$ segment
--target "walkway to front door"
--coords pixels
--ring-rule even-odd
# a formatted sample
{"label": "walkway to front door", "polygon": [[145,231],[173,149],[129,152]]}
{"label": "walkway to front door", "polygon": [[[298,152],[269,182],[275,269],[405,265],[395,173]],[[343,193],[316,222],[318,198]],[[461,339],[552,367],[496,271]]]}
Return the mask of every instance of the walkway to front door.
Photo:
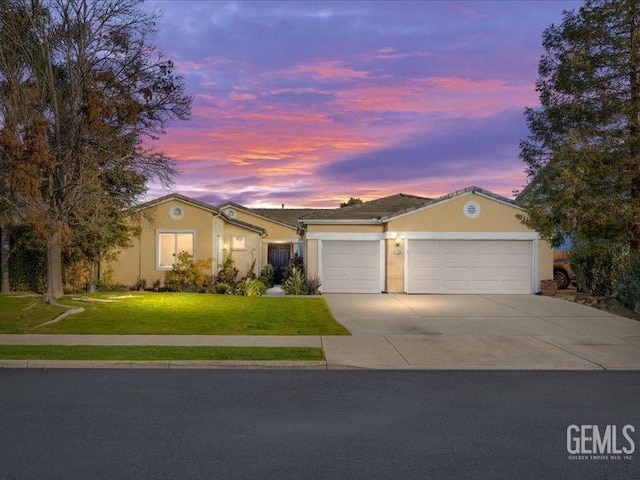
{"label": "walkway to front door", "polygon": [[268,244],[268,263],[272,265],[274,269],[274,280],[276,284],[280,284],[283,280],[285,269],[291,258],[291,251],[292,245],[289,243],[285,244]]}

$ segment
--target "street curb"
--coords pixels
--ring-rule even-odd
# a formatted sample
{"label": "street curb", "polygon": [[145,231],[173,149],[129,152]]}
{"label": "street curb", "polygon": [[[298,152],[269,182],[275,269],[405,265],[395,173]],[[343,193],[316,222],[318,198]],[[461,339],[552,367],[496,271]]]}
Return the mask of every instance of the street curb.
{"label": "street curb", "polygon": [[85,361],[71,360],[0,360],[0,369],[162,369],[166,370],[183,369],[258,369],[275,370],[279,369],[298,370],[328,370],[327,361],[176,361],[128,361],[124,360],[110,361],[99,361],[89,360]]}

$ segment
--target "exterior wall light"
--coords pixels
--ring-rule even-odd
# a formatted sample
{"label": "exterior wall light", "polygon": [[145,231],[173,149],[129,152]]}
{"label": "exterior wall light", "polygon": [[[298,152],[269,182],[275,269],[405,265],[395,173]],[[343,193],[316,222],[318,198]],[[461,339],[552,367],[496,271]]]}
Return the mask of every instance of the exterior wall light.
{"label": "exterior wall light", "polygon": [[397,234],[395,240],[395,247],[393,251],[393,254],[396,255],[400,255],[402,252],[401,247],[402,241],[399,235],[400,234]]}

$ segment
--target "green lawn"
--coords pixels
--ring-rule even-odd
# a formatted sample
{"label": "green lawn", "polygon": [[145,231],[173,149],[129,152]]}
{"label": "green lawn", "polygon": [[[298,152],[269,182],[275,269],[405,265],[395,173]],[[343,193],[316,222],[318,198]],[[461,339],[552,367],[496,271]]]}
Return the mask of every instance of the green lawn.
{"label": "green lawn", "polygon": [[296,347],[205,347],[147,346],[65,346],[55,345],[51,346],[15,345],[0,345],[0,359],[7,360],[120,360],[137,361],[160,360],[215,360],[260,361],[264,360],[275,361],[320,361],[325,359],[321,348]]}
{"label": "green lawn", "polygon": [[124,294],[102,294],[66,296],[58,302],[67,305],[82,306],[86,311],[66,317],[59,323],[33,328],[59,315],[61,308],[43,305],[38,298],[20,298],[9,295],[0,295],[0,333],[85,334],[198,334],[221,335],[344,335],[350,333],[335,320],[323,298],[252,297],[206,294],[179,293],[131,292]]}

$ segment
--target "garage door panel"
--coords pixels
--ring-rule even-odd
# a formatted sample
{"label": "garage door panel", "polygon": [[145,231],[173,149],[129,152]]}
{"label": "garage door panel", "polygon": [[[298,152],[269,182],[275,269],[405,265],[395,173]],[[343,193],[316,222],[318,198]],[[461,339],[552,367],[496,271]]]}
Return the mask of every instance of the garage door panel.
{"label": "garage door panel", "polygon": [[[494,264],[488,267],[472,266],[470,269],[471,273],[471,277],[474,282],[485,281],[495,282],[496,278],[501,274],[501,269]],[[467,271],[463,270],[460,274],[465,275]]]}
{"label": "garage door panel", "polygon": [[377,270],[380,266],[371,266],[372,258],[379,258],[378,256],[368,255],[361,255],[357,254],[359,255],[354,255],[350,257],[349,264],[352,268],[365,269],[372,269]]}
{"label": "garage door panel", "polygon": [[322,291],[329,293],[380,293],[380,241],[323,241],[322,252]]}
{"label": "garage door panel", "polygon": [[408,293],[531,293],[531,277],[533,242],[527,241],[482,240],[410,240],[408,251]]}
{"label": "garage door panel", "polygon": [[470,256],[469,261],[469,265],[473,266],[482,267],[492,267],[500,262],[500,256],[496,254],[483,254],[475,256]]}

